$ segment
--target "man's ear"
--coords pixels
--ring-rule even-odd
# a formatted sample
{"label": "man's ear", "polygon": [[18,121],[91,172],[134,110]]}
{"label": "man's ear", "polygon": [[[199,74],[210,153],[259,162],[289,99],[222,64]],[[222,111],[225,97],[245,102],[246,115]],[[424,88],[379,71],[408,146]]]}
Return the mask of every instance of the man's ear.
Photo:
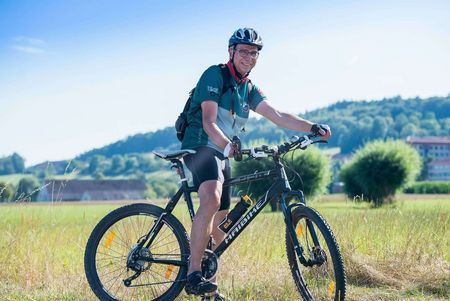
{"label": "man's ear", "polygon": [[229,58],[231,61],[233,54],[233,49],[234,51],[233,47],[229,47],[228,50],[229,54]]}

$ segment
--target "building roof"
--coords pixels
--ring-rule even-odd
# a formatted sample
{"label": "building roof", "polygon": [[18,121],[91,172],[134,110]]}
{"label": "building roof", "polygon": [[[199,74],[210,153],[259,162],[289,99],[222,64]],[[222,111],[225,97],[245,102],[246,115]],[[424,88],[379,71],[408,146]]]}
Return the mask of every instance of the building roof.
{"label": "building roof", "polygon": [[46,180],[44,185],[45,191],[42,191],[41,198],[44,200],[54,199],[55,198],[59,200],[80,200],[84,199],[99,200],[109,200],[132,199],[142,199],[147,188],[145,183],[140,180]]}
{"label": "building roof", "polygon": [[128,190],[146,190],[146,186],[144,182],[140,180],[46,180],[45,185],[49,184],[49,186],[60,187],[64,187],[64,191],[68,193],[74,192],[87,191],[94,191],[117,190],[125,191]]}
{"label": "building roof", "polygon": [[409,136],[406,138],[406,142],[412,144],[450,144],[450,136],[431,136],[423,137]]}

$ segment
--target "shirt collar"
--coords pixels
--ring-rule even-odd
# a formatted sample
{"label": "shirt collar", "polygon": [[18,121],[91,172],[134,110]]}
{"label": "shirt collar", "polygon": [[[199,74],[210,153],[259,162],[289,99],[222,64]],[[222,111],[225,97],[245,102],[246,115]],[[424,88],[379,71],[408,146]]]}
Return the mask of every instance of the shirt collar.
{"label": "shirt collar", "polygon": [[248,77],[249,73],[248,73],[244,76],[242,76],[235,70],[233,62],[230,59],[227,64],[227,65],[232,76],[238,85],[239,84],[243,83],[248,80]]}

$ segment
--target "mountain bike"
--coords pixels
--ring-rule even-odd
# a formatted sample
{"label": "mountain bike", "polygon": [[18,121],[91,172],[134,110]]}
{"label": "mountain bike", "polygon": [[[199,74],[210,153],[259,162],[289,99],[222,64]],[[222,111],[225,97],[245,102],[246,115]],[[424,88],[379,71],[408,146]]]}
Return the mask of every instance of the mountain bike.
{"label": "mountain bike", "polygon": [[[173,300],[181,293],[186,281],[190,253],[189,238],[183,225],[172,213],[182,196],[185,200],[191,221],[195,215],[191,194],[195,189],[189,186],[181,159],[185,156],[196,152],[192,150],[181,150],[170,153],[154,152],[157,157],[170,161],[180,177],[181,184],[179,189],[164,208],[145,203],[126,205],[111,212],[102,219],[93,230],[87,242],[84,260],[86,276],[92,290],[100,300]],[[346,278],[342,257],[334,235],[325,219],[314,209],[306,206],[305,199],[302,191],[295,191],[291,189],[285,168],[284,155],[294,149],[306,149],[309,145],[322,141],[315,135],[311,134],[300,137],[294,136],[289,141],[274,147],[263,146],[254,148],[242,149],[235,153],[235,159],[240,160],[244,156],[249,160],[267,157],[273,159],[274,169],[231,178],[224,182],[223,186],[233,186],[271,178],[271,184],[267,191],[229,230],[224,240],[213,250],[211,241],[202,259],[202,274],[207,279],[212,279],[218,270],[219,258],[268,203],[276,201],[281,209],[286,225],[286,245],[287,261],[300,296],[305,300],[345,300],[346,292]]]}

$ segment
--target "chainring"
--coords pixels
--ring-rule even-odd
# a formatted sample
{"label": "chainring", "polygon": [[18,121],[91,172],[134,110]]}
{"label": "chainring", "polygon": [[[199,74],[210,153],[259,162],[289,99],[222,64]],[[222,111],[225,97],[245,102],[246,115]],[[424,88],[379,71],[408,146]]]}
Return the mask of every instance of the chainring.
{"label": "chainring", "polygon": [[205,279],[209,281],[213,278],[215,277],[219,268],[219,259],[213,251],[206,249],[204,255],[202,259],[201,268],[202,266],[202,275]]}

